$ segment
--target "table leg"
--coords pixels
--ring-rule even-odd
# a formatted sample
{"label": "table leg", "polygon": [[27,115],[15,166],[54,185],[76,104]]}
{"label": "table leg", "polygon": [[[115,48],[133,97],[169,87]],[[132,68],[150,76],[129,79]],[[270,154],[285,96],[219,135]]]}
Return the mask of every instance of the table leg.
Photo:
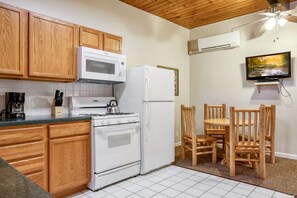
{"label": "table leg", "polygon": [[[225,138],[224,138],[225,140],[225,145],[226,143],[226,142],[230,142],[230,131],[229,126],[225,126]],[[222,159],[221,164],[222,165],[226,164],[226,156]],[[227,154],[226,151],[226,145],[224,147],[225,156]]]}

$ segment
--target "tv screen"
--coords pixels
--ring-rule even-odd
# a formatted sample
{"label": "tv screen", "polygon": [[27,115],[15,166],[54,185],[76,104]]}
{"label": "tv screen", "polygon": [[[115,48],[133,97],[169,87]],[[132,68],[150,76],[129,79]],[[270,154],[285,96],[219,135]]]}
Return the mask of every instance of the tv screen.
{"label": "tv screen", "polygon": [[284,78],[291,77],[291,53],[289,52],[281,52],[283,53],[278,53],[265,55],[261,55],[250,57],[246,57],[246,72],[247,80],[255,80],[262,81],[277,80],[280,78]]}

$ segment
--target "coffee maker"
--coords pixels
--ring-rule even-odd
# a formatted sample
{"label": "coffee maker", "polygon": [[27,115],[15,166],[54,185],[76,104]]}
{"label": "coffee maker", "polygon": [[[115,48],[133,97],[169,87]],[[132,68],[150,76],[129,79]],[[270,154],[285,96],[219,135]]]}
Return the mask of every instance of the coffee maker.
{"label": "coffee maker", "polygon": [[25,97],[25,93],[10,92],[6,92],[5,94],[6,112],[6,118],[19,118],[24,119],[25,117],[24,109]]}

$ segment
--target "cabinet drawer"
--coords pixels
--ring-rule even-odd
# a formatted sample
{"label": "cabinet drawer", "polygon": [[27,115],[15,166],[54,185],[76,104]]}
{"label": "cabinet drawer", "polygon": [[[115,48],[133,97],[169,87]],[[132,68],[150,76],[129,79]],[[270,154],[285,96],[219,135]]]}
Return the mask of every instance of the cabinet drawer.
{"label": "cabinet drawer", "polygon": [[45,174],[42,170],[42,172],[34,173],[35,174],[26,175],[27,179],[28,178],[41,187],[47,191],[46,179],[45,178]]}
{"label": "cabinet drawer", "polygon": [[41,157],[40,157],[28,159],[23,160],[10,163],[13,167],[23,174],[26,175],[34,173],[43,171],[45,166],[45,160],[43,156]]}
{"label": "cabinet drawer", "polygon": [[44,154],[46,151],[46,143],[42,142],[35,142],[37,143],[33,143],[19,144],[17,145],[0,147],[0,157],[1,157],[5,160],[10,163],[12,162],[19,161],[25,159],[31,158],[44,156]]}
{"label": "cabinet drawer", "polygon": [[16,128],[12,128],[0,129],[0,147],[8,145],[18,144],[22,143],[39,141],[43,141],[45,138],[46,133],[45,132],[46,127],[44,126],[36,126],[36,127]]}
{"label": "cabinet drawer", "polygon": [[50,125],[49,128],[49,138],[57,138],[71,136],[77,135],[88,134],[90,133],[90,122],[75,122],[77,123],[64,124],[54,125]]}

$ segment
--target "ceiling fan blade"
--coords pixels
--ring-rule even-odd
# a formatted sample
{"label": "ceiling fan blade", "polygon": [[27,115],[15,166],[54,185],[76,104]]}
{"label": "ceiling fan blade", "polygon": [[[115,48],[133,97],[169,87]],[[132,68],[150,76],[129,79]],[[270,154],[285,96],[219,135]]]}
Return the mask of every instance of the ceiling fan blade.
{"label": "ceiling fan blade", "polygon": [[297,16],[291,16],[293,15],[289,16],[288,16],[284,18],[291,22],[297,23]]}

